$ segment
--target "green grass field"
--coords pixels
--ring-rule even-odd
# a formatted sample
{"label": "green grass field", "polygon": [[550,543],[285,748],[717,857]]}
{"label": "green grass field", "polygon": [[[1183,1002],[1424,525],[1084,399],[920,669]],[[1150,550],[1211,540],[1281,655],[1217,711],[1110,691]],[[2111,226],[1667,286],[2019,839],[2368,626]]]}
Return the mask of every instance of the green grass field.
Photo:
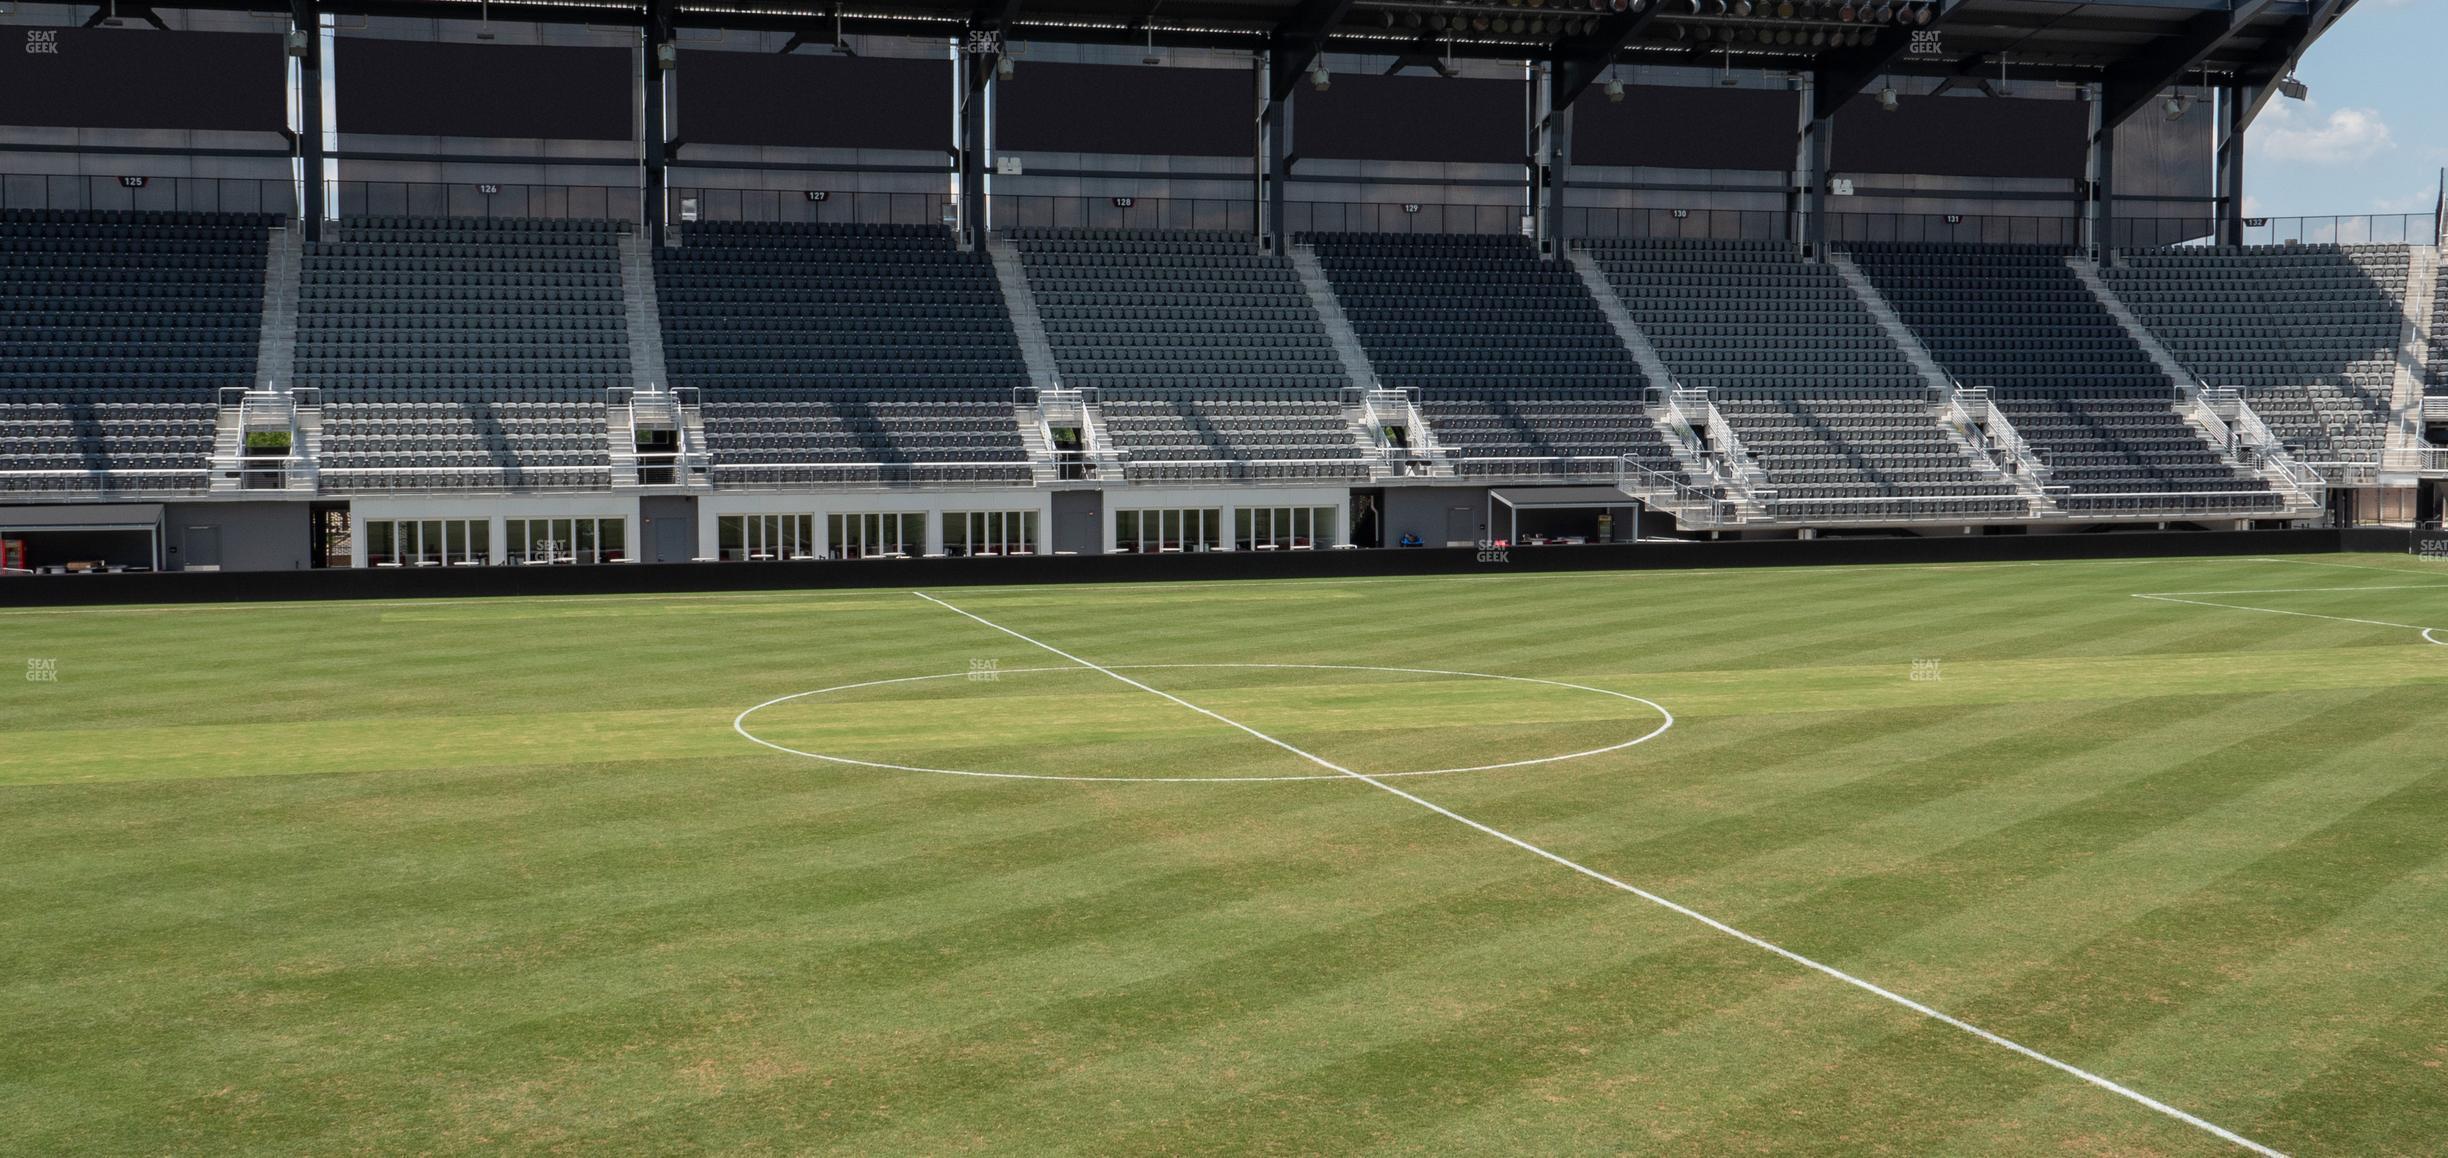
{"label": "green grass field", "polygon": [[[471,1151],[1579,1153],[1583,1152],[2222,1153],[2235,1148],[2197,1127],[1790,961],[904,591],[0,611],[0,1152]],[[1382,782],[2289,1154],[2448,1152],[2448,655],[2447,567],[2389,555],[2315,559],[1985,565],[938,590],[958,607],[1209,709],[1327,762],[1371,775],[1580,757]],[[1252,778],[1200,783],[981,778],[839,762],[1032,776]]]}

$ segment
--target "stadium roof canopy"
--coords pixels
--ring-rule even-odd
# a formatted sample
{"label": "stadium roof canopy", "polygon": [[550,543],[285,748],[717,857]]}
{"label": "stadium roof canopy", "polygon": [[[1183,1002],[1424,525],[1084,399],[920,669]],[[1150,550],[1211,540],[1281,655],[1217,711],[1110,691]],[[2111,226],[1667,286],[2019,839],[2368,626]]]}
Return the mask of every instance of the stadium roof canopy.
{"label": "stadium roof canopy", "polygon": [[[989,31],[1008,41],[1090,43],[1274,51],[1278,95],[1287,94],[1320,51],[1393,57],[1390,67],[1440,69],[1452,58],[1546,61],[1556,68],[1555,104],[1568,104],[1614,65],[1675,64],[1806,72],[1840,102],[1879,75],[1938,76],[1974,88],[2018,80],[2102,82],[2111,108],[2130,112],[2170,85],[2186,81],[2269,91],[2317,37],[2353,7],[2354,0],[2127,0],[2089,3],[2046,0],[1117,0],[289,0],[179,0],[159,6],[275,12],[636,26],[671,36],[676,29],[778,30],[797,34],[791,45],[831,45],[851,36],[967,37]],[[139,0],[119,0],[119,12],[141,15]]]}

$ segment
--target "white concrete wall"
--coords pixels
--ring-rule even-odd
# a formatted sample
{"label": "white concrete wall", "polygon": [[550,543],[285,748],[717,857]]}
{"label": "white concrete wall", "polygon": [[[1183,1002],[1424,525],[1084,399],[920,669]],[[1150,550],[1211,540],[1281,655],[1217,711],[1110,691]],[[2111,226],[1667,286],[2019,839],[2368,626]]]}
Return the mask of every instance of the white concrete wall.
{"label": "white concrete wall", "polygon": [[351,566],[366,567],[367,523],[380,520],[473,519],[489,523],[489,562],[497,565],[505,561],[505,521],[509,519],[560,518],[619,519],[623,524],[624,558],[633,559],[639,554],[641,532],[637,496],[614,494],[576,494],[565,496],[434,496],[356,499],[351,504]]}

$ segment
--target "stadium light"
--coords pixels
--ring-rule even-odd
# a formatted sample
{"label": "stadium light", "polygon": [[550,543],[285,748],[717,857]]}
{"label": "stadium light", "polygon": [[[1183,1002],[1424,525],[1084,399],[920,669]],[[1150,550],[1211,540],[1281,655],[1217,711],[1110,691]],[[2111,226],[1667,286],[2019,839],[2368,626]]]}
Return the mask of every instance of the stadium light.
{"label": "stadium light", "polygon": [[2308,86],[2294,75],[2290,74],[2276,82],[2279,92],[2290,99],[2299,101],[2306,100],[2308,96]]}
{"label": "stadium light", "polygon": [[2191,101],[2189,96],[2181,93],[2171,92],[2165,101],[2165,109],[2167,117],[2171,121],[2183,119],[2189,110]]}
{"label": "stadium light", "polygon": [[1891,82],[1884,86],[1877,95],[1877,101],[1880,108],[1887,112],[1892,113],[1898,110],[1901,98]]}
{"label": "stadium light", "polygon": [[1328,91],[1330,87],[1330,75],[1322,57],[1314,64],[1310,75],[1310,79],[1314,89],[1320,92]]}
{"label": "stadium light", "polygon": [[1007,53],[999,55],[995,68],[995,76],[998,81],[1011,81],[1016,71],[1016,65],[1011,56]]}

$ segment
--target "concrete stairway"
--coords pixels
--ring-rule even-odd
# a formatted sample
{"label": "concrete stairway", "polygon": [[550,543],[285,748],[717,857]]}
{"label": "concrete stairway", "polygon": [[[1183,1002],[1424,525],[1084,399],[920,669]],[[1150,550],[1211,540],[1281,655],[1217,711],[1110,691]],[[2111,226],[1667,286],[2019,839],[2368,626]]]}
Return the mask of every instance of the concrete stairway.
{"label": "concrete stairway", "polygon": [[1352,328],[1311,246],[1297,242],[1289,247],[1288,255],[1311,303],[1323,325],[1352,386],[1364,390],[1376,388],[1378,380],[1374,367]]}
{"label": "concrete stairway", "polygon": [[1935,360],[1916,334],[1904,324],[1883,295],[1847,254],[1833,253],[1828,256],[1829,265],[1837,271],[1857,299],[1871,315],[1891,342],[1895,344],[1927,386],[1941,396],[1945,396],[1953,389],[1953,379]]}
{"label": "concrete stairway", "polygon": [[270,230],[255,383],[257,389],[284,389],[292,381],[296,351],[303,242],[298,225],[293,224]]}
{"label": "concrete stairway", "polygon": [[1060,481],[1060,468],[1047,433],[1047,425],[1043,409],[1035,403],[1016,402],[1014,406],[1014,420],[1020,441],[1029,459],[1033,485],[1046,486]]}
{"label": "concrete stairway", "polygon": [[654,277],[651,240],[640,232],[624,232],[618,236],[623,278],[623,294],[633,385],[668,388],[669,384]]}
{"label": "concrete stairway", "polygon": [[2405,324],[2396,362],[2391,401],[2392,418],[2385,449],[2400,452],[2421,448],[2423,429],[2422,411],[2430,352],[2437,337],[2434,330],[2439,314],[2438,307],[2441,278],[2441,249],[2428,246],[2410,247],[2408,279],[2404,300]]}
{"label": "concrete stairway", "polygon": [[987,247],[1032,385],[1041,391],[1059,387],[1059,372],[1021,258],[1009,241],[1000,236],[989,236]]}
{"label": "concrete stairway", "polygon": [[1569,248],[1567,258],[1620,341],[1638,364],[1649,388],[1662,393],[1674,387],[1674,377],[1654,346],[1640,330],[1600,268],[1587,252],[1578,248]]}

